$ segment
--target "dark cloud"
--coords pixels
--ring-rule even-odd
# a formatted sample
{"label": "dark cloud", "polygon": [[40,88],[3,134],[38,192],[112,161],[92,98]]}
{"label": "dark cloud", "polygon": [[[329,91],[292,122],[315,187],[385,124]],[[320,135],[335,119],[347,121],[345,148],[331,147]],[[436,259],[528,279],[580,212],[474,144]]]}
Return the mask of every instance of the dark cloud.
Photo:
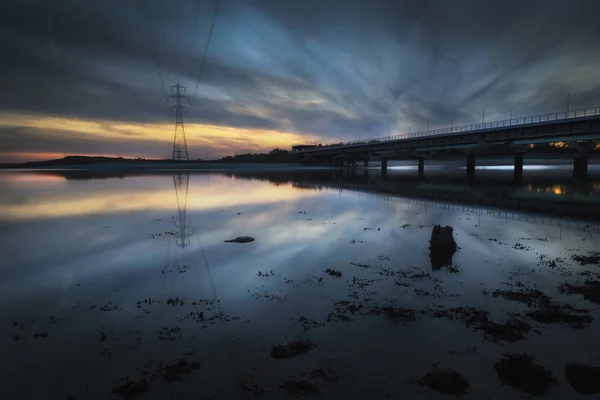
{"label": "dark cloud", "polygon": [[[4,0],[0,5],[0,86],[7,95],[0,97],[0,113],[19,113],[140,122],[172,121],[165,97],[174,82],[186,83],[192,100],[186,120],[227,126],[286,130],[332,138],[354,138],[361,132],[364,137],[382,133],[424,129],[428,120],[431,127],[480,121],[483,108],[488,119],[505,118],[512,109],[514,116],[562,110],[570,92],[572,109],[600,104],[600,48],[600,3],[595,0],[508,0],[503,2],[480,0],[370,0],[307,0],[300,2],[273,0],[222,0],[209,55],[197,94],[195,88],[214,5],[213,1],[180,0],[92,1],[80,0]],[[24,140],[9,148],[22,149]],[[8,147],[6,134],[1,143],[4,148]],[[53,142],[47,146],[64,146]]]}

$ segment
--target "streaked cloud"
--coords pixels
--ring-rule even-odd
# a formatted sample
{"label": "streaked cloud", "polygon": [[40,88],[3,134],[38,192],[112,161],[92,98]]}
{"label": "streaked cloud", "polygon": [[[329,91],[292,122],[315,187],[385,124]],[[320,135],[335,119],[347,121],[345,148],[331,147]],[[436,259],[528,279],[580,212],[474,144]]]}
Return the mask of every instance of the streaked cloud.
{"label": "streaked cloud", "polygon": [[596,0],[542,0],[493,2],[477,0],[411,0],[385,1],[338,0],[291,2],[276,0],[223,0],[202,79],[196,92],[195,88],[214,3],[181,0],[179,25],[173,3],[156,0],[137,2],[63,0],[4,0],[0,8],[0,52],[11,55],[0,66],[0,86],[7,95],[0,98],[0,114],[13,118],[13,124],[0,129],[0,147],[5,154],[89,153],[92,139],[99,153],[163,157],[169,155],[170,127],[175,123],[166,100],[170,86],[178,82],[186,84],[191,101],[185,118],[194,147],[189,151],[194,159],[203,156],[207,150],[216,155],[281,147],[307,141],[363,138],[424,128],[429,119],[431,128],[479,121],[484,107],[487,120],[507,118],[512,110],[513,117],[565,110],[567,93],[571,93],[571,109],[600,105],[600,26],[597,22],[600,6]]}

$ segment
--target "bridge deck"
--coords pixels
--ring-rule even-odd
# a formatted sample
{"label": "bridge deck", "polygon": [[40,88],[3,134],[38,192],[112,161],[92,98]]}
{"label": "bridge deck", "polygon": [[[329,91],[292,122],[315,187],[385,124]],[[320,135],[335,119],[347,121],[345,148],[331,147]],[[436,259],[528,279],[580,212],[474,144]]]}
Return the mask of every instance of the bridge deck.
{"label": "bridge deck", "polygon": [[600,140],[600,107],[554,113],[485,123],[446,128],[351,142],[316,147],[296,151],[300,155],[331,155],[350,152],[369,152],[394,149],[413,150],[425,150],[459,148],[484,142],[491,144],[517,144],[540,143],[551,141]]}

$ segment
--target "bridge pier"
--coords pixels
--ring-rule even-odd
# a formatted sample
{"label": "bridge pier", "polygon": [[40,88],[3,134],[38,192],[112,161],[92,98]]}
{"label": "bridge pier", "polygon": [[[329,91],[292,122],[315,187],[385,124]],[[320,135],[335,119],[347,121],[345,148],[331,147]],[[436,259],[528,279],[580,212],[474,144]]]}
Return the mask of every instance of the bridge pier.
{"label": "bridge pier", "polygon": [[576,178],[586,178],[587,176],[588,164],[588,156],[584,155],[578,155],[574,157],[573,172],[573,176]]}
{"label": "bridge pier", "polygon": [[523,175],[523,154],[517,154],[515,155],[514,164],[514,183],[521,183]]}
{"label": "bridge pier", "polygon": [[381,171],[383,175],[387,174],[387,160],[383,159],[381,161]]}
{"label": "bridge pier", "polygon": [[368,160],[364,160],[364,168],[368,168],[369,161]]}
{"label": "bridge pier", "polygon": [[424,157],[419,157],[418,160],[418,176],[419,178],[423,178],[424,176]]}
{"label": "bridge pier", "polygon": [[466,167],[467,173],[467,179],[470,181],[474,179],[475,177],[475,171],[476,159],[475,154],[469,154],[467,157],[467,163]]}

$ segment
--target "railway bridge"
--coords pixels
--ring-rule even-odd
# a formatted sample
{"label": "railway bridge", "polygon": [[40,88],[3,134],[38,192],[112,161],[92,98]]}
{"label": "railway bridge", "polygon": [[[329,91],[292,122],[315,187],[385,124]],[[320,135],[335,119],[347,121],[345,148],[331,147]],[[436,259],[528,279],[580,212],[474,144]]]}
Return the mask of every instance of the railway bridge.
{"label": "railway bridge", "polygon": [[356,167],[358,161],[363,161],[366,168],[370,161],[380,160],[382,173],[386,174],[388,161],[393,160],[418,160],[418,176],[423,178],[426,159],[440,159],[460,156],[466,159],[467,178],[473,178],[475,173],[476,159],[488,155],[509,155],[514,157],[514,172],[516,181],[522,177],[524,157],[534,149],[554,143],[566,143],[573,160],[573,172],[575,177],[582,178],[587,177],[588,161],[591,156],[600,155],[600,107],[591,108],[539,115],[519,118],[397,135],[380,138],[319,146],[309,145],[293,146],[292,151],[302,156],[305,162],[313,162],[323,165]]}

